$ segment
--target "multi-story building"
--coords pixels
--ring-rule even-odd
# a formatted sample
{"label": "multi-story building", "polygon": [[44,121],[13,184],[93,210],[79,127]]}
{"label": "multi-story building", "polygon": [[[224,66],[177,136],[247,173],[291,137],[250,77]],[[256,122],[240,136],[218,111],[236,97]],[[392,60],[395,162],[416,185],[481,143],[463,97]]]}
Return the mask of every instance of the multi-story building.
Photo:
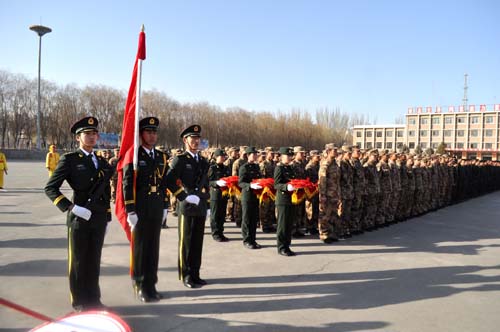
{"label": "multi-story building", "polygon": [[469,106],[466,112],[463,106],[455,107],[451,106],[444,112],[442,107],[409,108],[406,117],[406,124],[400,125],[366,125],[353,127],[353,144],[357,145],[364,149],[382,149],[399,150],[405,146],[409,148],[412,153],[418,145],[424,151],[428,148],[436,149],[443,142],[446,146],[446,151],[460,158],[500,160],[500,104],[492,105]]}

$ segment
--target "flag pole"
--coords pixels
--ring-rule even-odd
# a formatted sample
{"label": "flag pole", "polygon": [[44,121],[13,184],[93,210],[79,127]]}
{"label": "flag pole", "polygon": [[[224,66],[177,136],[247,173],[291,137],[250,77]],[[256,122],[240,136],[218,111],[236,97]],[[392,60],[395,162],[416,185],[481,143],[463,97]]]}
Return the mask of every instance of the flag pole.
{"label": "flag pole", "polygon": [[[139,123],[141,107],[141,88],[142,66],[142,59],[138,58],[136,90],[136,95],[135,116],[134,143],[134,148],[133,167],[134,171],[137,171],[138,163],[138,159],[139,137]],[[145,28],[143,23],[141,27],[141,32],[144,34]]]}

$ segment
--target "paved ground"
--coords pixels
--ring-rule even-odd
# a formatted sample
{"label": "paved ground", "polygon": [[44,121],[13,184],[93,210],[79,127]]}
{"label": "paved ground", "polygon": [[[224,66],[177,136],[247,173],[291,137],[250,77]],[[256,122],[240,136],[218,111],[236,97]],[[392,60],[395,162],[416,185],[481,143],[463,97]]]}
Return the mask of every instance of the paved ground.
{"label": "paved ground", "polygon": [[[258,233],[258,239],[264,249],[253,251],[243,248],[238,231],[233,224],[228,224],[226,233],[233,241],[226,243],[216,243],[206,236],[204,250],[202,276],[211,283],[202,289],[193,290],[185,289],[176,278],[177,233],[176,220],[169,216],[170,228],[162,233],[158,289],[167,297],[157,304],[145,305],[134,300],[128,273],[128,244],[118,223],[113,222],[103,250],[101,285],[103,302],[119,314],[137,331],[330,331],[339,332],[362,331],[458,331],[491,332],[500,330],[500,191],[492,194],[333,245],[325,245],[312,238],[294,240],[292,246],[299,256],[288,258],[277,255],[274,235]],[[66,273],[66,231],[63,214],[53,206],[41,191],[47,176],[41,162],[10,162],[10,172],[6,179],[7,192],[0,193],[0,296],[52,317],[59,317],[71,311]],[[40,322],[6,308],[0,308],[0,331],[26,331]]]}

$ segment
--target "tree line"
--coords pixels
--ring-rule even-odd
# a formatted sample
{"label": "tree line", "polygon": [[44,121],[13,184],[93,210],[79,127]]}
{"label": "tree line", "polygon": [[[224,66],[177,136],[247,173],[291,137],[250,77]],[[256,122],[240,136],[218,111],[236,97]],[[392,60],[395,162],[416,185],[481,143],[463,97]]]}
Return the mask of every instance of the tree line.
{"label": "tree line", "polygon": [[[205,102],[193,103],[182,103],[157,90],[142,91],[142,116],[155,116],[160,119],[159,144],[168,147],[178,147],[182,144],[178,134],[187,126],[196,123],[203,127],[203,138],[208,139],[210,146],[228,146],[253,145],[258,147],[271,146],[275,147],[301,145],[308,149],[321,148],[327,143],[333,142],[339,145],[352,142],[351,127],[355,125],[370,124],[369,116],[345,113],[338,108],[323,107],[312,111],[296,108],[286,111],[269,112],[265,111],[253,111],[238,107],[222,108]],[[104,85],[89,85],[82,88],[72,84],[62,86],[50,81],[43,80],[41,86],[41,129],[42,147],[46,148],[49,144],[56,144],[59,149],[71,149],[77,144],[68,130],[74,122],[83,117],[92,115],[99,119],[100,132],[120,134],[127,92]],[[2,148],[32,149],[36,144],[37,90],[37,80],[23,75],[0,70],[0,144]]]}

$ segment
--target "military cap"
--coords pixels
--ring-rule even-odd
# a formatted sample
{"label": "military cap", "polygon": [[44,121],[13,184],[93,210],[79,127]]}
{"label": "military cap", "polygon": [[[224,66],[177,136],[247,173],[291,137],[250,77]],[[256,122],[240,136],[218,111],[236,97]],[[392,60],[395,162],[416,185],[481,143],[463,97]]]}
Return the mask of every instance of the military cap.
{"label": "military cap", "polygon": [[148,129],[148,130],[152,130],[156,131],[158,129],[159,123],[159,119],[155,117],[145,117],[139,121],[139,129],[140,131]]}
{"label": "military cap", "polygon": [[311,150],[309,154],[310,154],[311,157],[319,155],[319,151],[317,150]]}
{"label": "military cap", "polygon": [[301,146],[295,146],[293,149],[293,153],[306,152],[305,148]]}
{"label": "military cap", "polygon": [[293,156],[294,154],[294,149],[293,149],[290,147],[280,147],[279,152],[280,154],[285,155]]}
{"label": "military cap", "polygon": [[249,154],[254,153],[258,153],[258,151],[255,147],[249,146],[251,147],[246,147],[245,152],[245,153]]}
{"label": "military cap", "polygon": [[273,147],[269,146],[267,148],[266,146],[264,150],[267,152],[274,152],[274,151]]}
{"label": "military cap", "polygon": [[181,138],[190,137],[188,136],[200,137],[201,135],[201,126],[194,124],[196,125],[192,125],[183,130],[180,135]]}
{"label": "military cap", "polygon": [[352,152],[352,150],[351,146],[347,145],[343,145],[341,148],[343,152],[350,152],[348,153]]}
{"label": "military cap", "polygon": [[372,149],[367,152],[371,155],[379,155],[379,153],[378,149]]}
{"label": "military cap", "polygon": [[230,152],[237,151],[239,150],[235,147],[230,147],[229,150]]}
{"label": "military cap", "polygon": [[97,127],[98,125],[98,120],[94,117],[86,117],[74,123],[70,129],[72,134],[78,134],[82,132],[89,131],[98,131]]}
{"label": "military cap", "polygon": [[334,143],[329,143],[325,144],[325,150],[336,150],[337,148]]}
{"label": "military cap", "polygon": [[216,149],[214,153],[214,157],[223,156],[227,156],[225,151],[222,149]]}

